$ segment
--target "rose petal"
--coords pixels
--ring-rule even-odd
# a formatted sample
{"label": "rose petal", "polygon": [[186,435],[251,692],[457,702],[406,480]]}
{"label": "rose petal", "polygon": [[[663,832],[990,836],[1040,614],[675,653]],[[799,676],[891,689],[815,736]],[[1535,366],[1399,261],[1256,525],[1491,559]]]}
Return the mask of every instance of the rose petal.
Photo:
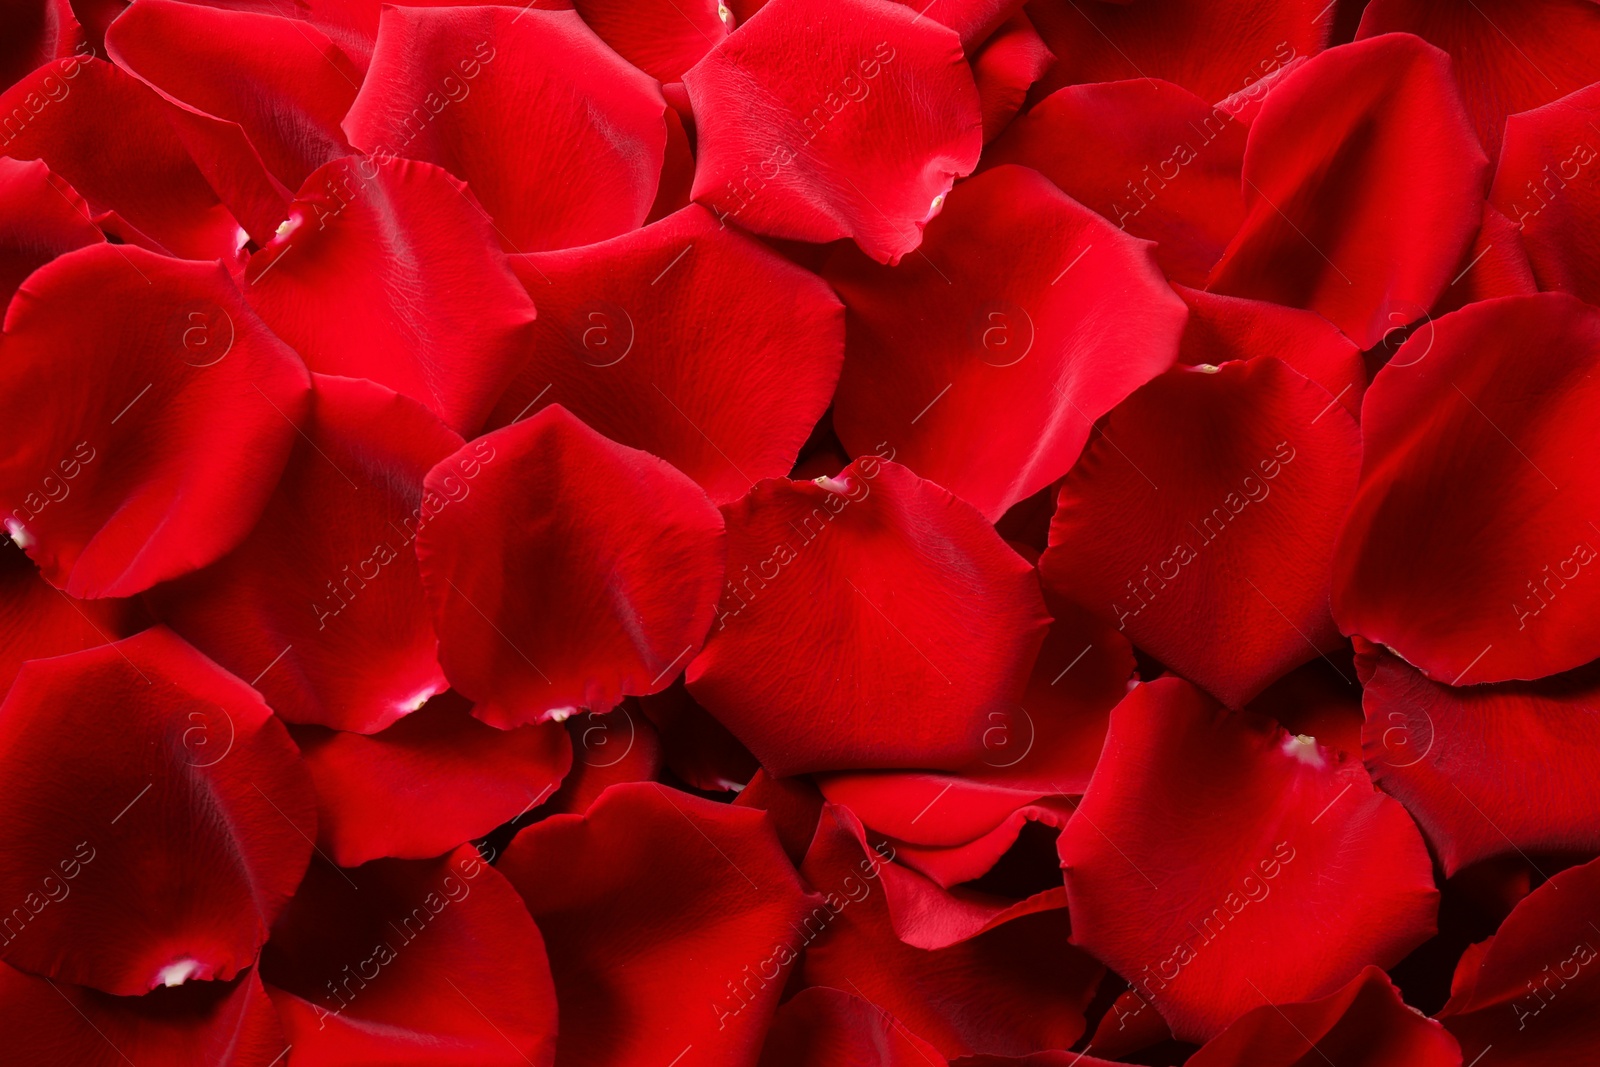
{"label": "rose petal", "polygon": [[946,1067],[947,1062],[934,1047],[910,1032],[900,1021],[859,997],[843,991],[815,986],[799,993],[779,1010],[768,1033],[759,1067],[837,1067],[842,1064],[872,1067]]}
{"label": "rose petal", "polygon": [[90,220],[89,208],[78,193],[40,161],[26,162],[0,157],[0,302],[7,303],[28,274],[58,256],[86,245],[102,242],[105,238]]}
{"label": "rose petal", "polygon": [[665,762],[678,777],[695,789],[711,792],[742,789],[759,768],[756,760],[719,722],[696,703],[681,685],[675,685],[656,695],[639,698],[638,705],[661,735]]}
{"label": "rose petal", "polygon": [[601,1067],[669,1062],[689,1045],[707,1063],[737,1067],[755,1064],[767,1026],[799,947],[788,948],[810,899],[763,814],[707,801],[650,783],[610,788],[585,816],[554,816],[519,833],[500,864],[545,932],[561,1005],[559,1062]]}
{"label": "rose petal", "polygon": [[1485,301],[1431,322],[1413,334],[1375,377],[1364,402],[1362,478],[1334,562],[1333,611],[1343,630],[1387,646],[1436,681],[1454,685],[1536,678],[1570,669],[1600,656],[1600,583],[1586,580],[1600,535],[1590,523],[1600,491],[1600,470],[1586,459],[1600,384],[1600,311],[1561,293]]}
{"label": "rose petal", "polygon": [[1054,58],[1026,16],[1019,11],[1010,18],[985,41],[971,58],[980,100],[984,143],[988,143],[1004,129],[1021,107],[1031,86],[1048,68]]}
{"label": "rose petal", "polygon": [[540,309],[530,357],[497,406],[490,424],[503,426],[547,405],[561,404],[612,440],[659,455],[696,480],[716,504],[726,504],[746,494],[757,479],[787,475],[801,446],[827,408],[843,361],[844,323],[839,301],[820,280],[731,228],[719,227],[705,209],[694,205],[629,235],[578,249],[516,257],[511,262]]}
{"label": "rose petal", "polygon": [[[127,996],[193,979],[228,979],[252,964],[273,920],[305,872],[316,817],[312,793],[292,741],[257,694],[162,627],[114,644],[22,666],[0,710],[0,821],[9,862],[0,867],[0,896],[26,905],[24,926],[11,911],[0,954],[8,963],[34,973]],[[70,896],[57,894],[69,882]]]}
{"label": "rose petal", "polygon": [[1135,389],[1173,363],[1185,313],[1156,268],[1150,244],[1129,238],[1027,168],[1007,165],[962,183],[930,230],[921,255],[897,268],[879,267],[845,246],[829,261],[826,274],[847,306],[847,354],[833,424],[848,451],[889,455],[968,501],[990,519],[1067,473],[1090,435],[1093,423]]}
{"label": "rose petal", "polygon": [[[477,702],[473,714],[501,729],[585,709],[606,712],[625,696],[659,692],[689,662],[712,620],[724,554],[723,519],[699,488],[665,462],[602,437],[558,405],[476,440],[429,473],[423,502],[438,501],[416,543],[422,576],[440,638],[439,659],[454,688]],[[482,471],[470,486],[455,476],[464,463]]]}
{"label": "rose petal", "polygon": [[698,167],[692,196],[727,221],[761,234],[818,243],[851,236],[874,260],[894,263],[921,243],[923,226],[937,213],[955,178],[972,172],[982,146],[978,91],[956,35],[903,5],[861,0],[772,0],[683,76],[698,125]]}
{"label": "rose petal", "polygon": [[22,552],[0,542],[0,699],[4,696],[23,661],[68,654],[127,637],[149,625],[139,601],[109,599],[76,601],[48,584]]}
{"label": "rose petal", "polygon": [[845,468],[837,478],[813,482],[767,481],[724,511],[728,526],[728,577],[716,624],[686,676],[690,693],[777,775],[857,767],[958,767],[980,758],[987,710],[1014,707],[1048,621],[1032,568],[1004,544],[978,513],[903,467],[868,457]]}
{"label": "rose petal", "polygon": [[769,813],[786,854],[798,868],[815,832],[824,798],[808,780],[803,778],[775,778],[759,769],[733,802],[735,806],[752,807]]}
{"label": "rose petal", "polygon": [[719,0],[573,0],[572,4],[587,25],[620,56],[661,83],[680,81],[687,70],[731,32],[732,15],[719,16]]}
{"label": "rose petal", "polygon": [[1438,896],[1425,846],[1402,807],[1373,788],[1359,761],[1340,759],[1308,737],[1294,736],[1253,715],[1225,711],[1188,683],[1170,678],[1140,685],[1113,713],[1105,752],[1080,808],[1058,840],[1070,900],[1073,941],[1096,955],[1156,1006],[1181,1040],[1209,1039],[1266,998],[1276,1004],[1328,995],[1357,975],[1367,963],[1391,965],[1432,934]]}
{"label": "rose petal", "polygon": [[[237,545],[258,519],[287,458],[309,396],[309,377],[296,355],[261,324],[219,265],[168,259],[136,248],[102,243],[60,257],[28,278],[8,309],[0,372],[0,423],[11,429],[14,446],[0,462],[0,509],[6,526],[54,585],[75,596],[127,596],[212,562]],[[71,478],[72,494],[52,503],[45,479]]]}
{"label": "rose petal", "polygon": [[570,771],[548,803],[549,812],[583,815],[612,785],[655,781],[664,768],[663,743],[652,723],[639,709],[636,701],[626,700],[613,710],[604,713],[589,711],[571,717],[564,723],[574,755]]}
{"label": "rose petal", "polygon": [[20,0],[7,6],[0,15],[0,89],[10,86],[41,65],[54,58],[69,56],[80,41],[82,32],[67,0]]}
{"label": "rose petal", "polygon": [[571,11],[486,6],[461,8],[392,7],[384,9],[371,66],[344,124],[353,145],[374,156],[399,155],[440,165],[465,182],[493,219],[502,242],[512,251],[529,252],[586,244],[622,234],[643,224],[655,196],[666,142],[665,105],[655,81],[619,58]]}

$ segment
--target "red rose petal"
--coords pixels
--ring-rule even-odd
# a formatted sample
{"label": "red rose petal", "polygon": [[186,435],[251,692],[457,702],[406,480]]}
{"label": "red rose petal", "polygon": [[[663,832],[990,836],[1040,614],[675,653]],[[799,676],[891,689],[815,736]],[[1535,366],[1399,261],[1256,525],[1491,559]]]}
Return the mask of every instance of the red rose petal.
{"label": "red rose petal", "polygon": [[637,1064],[669,1063],[689,1046],[701,1061],[725,1067],[752,1067],[798,949],[795,930],[810,900],[764,814],[707,801],[651,783],[610,788],[585,816],[554,816],[519,833],[500,863],[544,931],[561,1003],[559,1061],[592,1067],[633,1067]]}
{"label": "red rose petal", "polygon": [[584,248],[512,258],[512,265],[539,306],[531,356],[497,406],[490,423],[502,426],[546,405],[561,404],[612,440],[662,457],[697,481],[719,506],[740,498],[761,478],[786,476],[834,391],[843,357],[844,323],[839,301],[822,281],[731,228],[719,227],[705,209],[693,205],[641,230]]}
{"label": "red rose petal", "polygon": [[1309,738],[1291,736],[1265,720],[1221,708],[1179,678],[1141,684],[1113,714],[1107,746],[1082,805],[1058,840],[1071,906],[1073,939],[1123,976],[1160,1011],[1180,1040],[1207,1040],[1266,998],[1274,1004],[1325,996],[1350,980],[1368,963],[1391,965],[1432,934],[1437,901],[1429,857],[1415,827],[1399,805],[1373,789],[1360,762],[1340,760]]}
{"label": "red rose petal", "polygon": [[[1600,299],[1600,241],[1594,237],[1600,219],[1600,198],[1592,176],[1600,167],[1600,135],[1594,130],[1600,117],[1600,86],[1592,86],[1531,111],[1509,117],[1505,124],[1505,139],[1490,198],[1518,236],[1541,289],[1565,291],[1592,303]],[[1600,13],[1588,16],[1600,24]]]}
{"label": "red rose petal", "polygon": [[491,216],[504,245],[523,253],[585,244],[622,234],[643,224],[655,196],[666,142],[665,105],[656,82],[618,57],[571,11],[486,6],[459,8],[394,7],[384,10],[370,69],[344,124],[353,145],[375,156],[398,155],[438,164],[466,183]]}
{"label": "red rose petal", "polygon": [[948,1057],[984,1052],[1016,1056],[1039,1048],[1069,1048],[1084,1031],[1083,1011],[1104,971],[1097,963],[1067,944],[1066,914],[1058,909],[1028,914],[947,948],[929,951],[907,945],[896,935],[883,886],[876,881],[885,864],[881,855],[867,848],[859,822],[845,809],[828,805],[802,869],[807,881],[824,897],[799,927],[807,944],[803,975],[806,983],[848,990],[898,1019]]}
{"label": "red rose petal", "polygon": [[23,661],[67,654],[128,637],[149,624],[138,600],[74,600],[47,583],[21,551],[0,542],[0,699],[4,696]]}
{"label": "red rose petal", "polygon": [[818,775],[817,786],[831,803],[847,808],[869,828],[896,840],[924,846],[945,847],[966,844],[1003,825],[1016,810],[1042,797],[1040,792],[968,780],[964,777],[920,772],[895,773],[877,771],[871,772]]}
{"label": "red rose petal", "polygon": [[1334,563],[1333,612],[1343,629],[1389,647],[1434,680],[1454,684],[1536,678],[1574,668],[1600,656],[1600,583],[1586,580],[1600,535],[1590,523],[1600,491],[1600,469],[1587,460],[1600,384],[1600,310],[1554,293],[1486,301],[1431,322],[1413,334],[1374,379],[1364,402],[1362,479]]}
{"label": "red rose petal", "polygon": [[1243,165],[1246,219],[1212,273],[1207,289],[1318,311],[1364,349],[1373,346],[1389,328],[1419,319],[1447,286],[1478,225],[1487,165],[1451,75],[1448,56],[1410,35],[1389,35],[1323,52],[1289,75],[1267,95],[1250,130]]}
{"label": "red rose petal", "polygon": [[1592,853],[1600,851],[1600,830],[1593,817],[1600,805],[1600,676],[1592,669],[1535,682],[1453,689],[1427,679],[1395,657],[1374,648],[1361,658],[1365,705],[1364,756],[1376,783],[1408,808],[1433,846],[1447,877],[1475,862],[1513,850],[1525,853]]}
{"label": "red rose petal", "polygon": [[1517,904],[1492,938],[1471,948],[1461,960],[1453,982],[1451,999],[1439,1014],[1440,1021],[1459,1040],[1466,1063],[1494,1048],[1493,1061],[1511,1067],[1546,1067],[1550,1064],[1583,1062],[1600,1042],[1600,986],[1593,918],[1600,912],[1600,860],[1559,872]]}
{"label": "red rose petal", "polygon": [[[11,117],[2,150],[16,159],[41,159],[84,197],[94,214],[94,222],[126,241],[187,258],[233,261],[246,236],[203,177],[169,121],[169,107],[147,87],[109,63],[75,56],[41,67],[0,96],[0,113]],[[15,121],[20,108],[29,121]]]}
{"label": "red rose petal", "polygon": [[1358,419],[1367,379],[1360,349],[1329,322],[1316,314],[1267,302],[1230,297],[1174,285],[1175,289],[1189,307],[1190,313],[1180,348],[1180,362],[1193,366],[1273,356],[1323,388]]}
{"label": "red rose petal", "polygon": [[0,964],[0,1039],[15,1063],[72,1065],[76,1067],[124,1067],[128,1064],[160,1064],[164,1067],[271,1067],[274,1056],[282,1057],[288,1045],[274,1009],[253,969],[232,983],[191,983],[176,989],[161,988],[138,998],[117,997],[82,987],[48,981]]}
{"label": "red rose petal", "polygon": [[1185,1067],[1298,1067],[1323,1058],[1346,1067],[1460,1067],[1463,1058],[1456,1042],[1441,1026],[1406,1005],[1389,979],[1376,967],[1368,966],[1342,988],[1327,996],[1301,1003],[1267,1004],[1251,1009],[1187,1061]]}
{"label": "red rose petal", "polygon": [[759,1067],[839,1067],[844,1064],[869,1067],[946,1067],[947,1062],[933,1046],[910,1032],[901,1022],[856,995],[824,987],[811,987],[799,993],[779,1010],[768,1033]]}
{"label": "red rose petal", "polygon": [[972,172],[982,144],[980,97],[956,35],[903,5],[861,0],[772,0],[683,76],[698,125],[698,167],[692,196],[720,217],[757,233],[817,243],[850,236],[875,260],[894,263],[921,243],[923,226],[937,213],[955,178]]}
{"label": "red rose petal", "polygon": [[1037,169],[1075,200],[1097,212],[1134,237],[1156,242],[1155,257],[1171,278],[1200,286],[1245,218],[1240,176],[1246,141],[1246,126],[1222,109],[1174,84],[1143,79],[1065,87],[1042,100],[1012,126],[987,154],[984,164],[1017,163]]}
{"label": "red rose petal", "polygon": [[1064,483],[1040,573],[1053,592],[1113,621],[1136,645],[1237,708],[1280,675],[1341,643],[1327,608],[1331,553],[1356,483],[1360,444],[1356,423],[1335,399],[1273,358],[1260,358],[1209,369],[1182,368],[1157,379],[1113,412],[1099,438]]}
{"label": "red rose petal", "polygon": [[320,844],[339,866],[353,867],[379,857],[424,858],[438,855],[533,809],[553,794],[572,763],[572,747],[562,726],[547,722],[501,732],[471,716],[469,703],[454,693],[445,693],[372,737],[307,726],[293,730],[318,796]]}
{"label": "red rose petal", "polygon": [[295,1067],[553,1067],[557,1007],[543,940],[510,884],[469,845],[428,861],[379,860],[347,872],[318,859],[278,924],[262,958],[262,974],[292,1044]]}
{"label": "red rose petal", "polygon": [[550,812],[583,815],[612,785],[655,781],[664,768],[663,742],[650,720],[639,709],[636,701],[626,700],[613,710],[604,713],[589,711],[570,717],[565,723],[573,754],[570,771],[547,805]]}
{"label": "red rose petal", "polygon": [[1454,73],[1479,136],[1492,159],[1500,148],[1503,127],[1509,114],[1531,110],[1600,79],[1600,10],[1584,0],[1476,0],[1465,6],[1431,4],[1420,0],[1375,0],[1365,5],[1357,36],[1361,38],[1396,32],[1416,34],[1450,54]]}
{"label": "red rose petal", "polygon": [[940,886],[947,888],[978,879],[989,873],[1006,853],[1017,845],[1026,826],[1035,822],[1057,830],[1064,827],[1075,808],[1073,803],[1065,799],[1050,798],[1037,803],[1019,806],[994,828],[973,840],[950,847],[928,847],[911,844],[897,845],[897,855],[903,863],[924,875]]}
{"label": "red rose petal", "polygon": [[823,801],[822,794],[805,778],[775,778],[759,769],[732,803],[736,806],[752,807],[769,812],[785,852],[798,868],[815,832]]}
{"label": "red rose petal", "polygon": [[867,458],[845,468],[837,478],[813,482],[767,481],[724,511],[728,526],[727,587],[704,651],[689,665],[689,693],[741,740],[773,775],[852,767],[958,767],[980,758],[987,711],[1015,706],[1048,620],[1032,568],[1004,544],[978,513],[904,467]]}
{"label": "red rose petal", "polygon": [[1298,56],[1313,55],[1324,46],[1332,20],[1330,8],[1316,0],[1251,0],[1221,5],[1202,0],[1185,0],[1157,5],[1146,3],[1053,3],[1036,0],[1026,10],[1059,61],[1040,85],[1040,96],[1069,84],[1118,81],[1136,78],[1159,79],[1179,84],[1206,100],[1220,100],[1282,67]]}
{"label": "red rose petal", "polygon": [[423,479],[436,462],[460,448],[461,439],[413,401],[365,380],[314,375],[314,402],[280,481],[257,526],[237,549],[212,566],[152,590],[148,600],[156,616],[226,668],[251,682],[284,719],[370,733],[383,729],[445,688],[412,543],[424,521]]}
{"label": "red rose petal", "polygon": [[233,11],[173,0],[137,0],[106,32],[106,48],[113,62],[155,90],[172,105],[168,114],[202,172],[252,237],[264,244],[284,217],[292,194],[317,167],[350,151],[339,123],[355,99],[361,78],[358,68],[316,28],[299,20],[250,11]]}
{"label": "red rose petal", "polygon": [[1065,474],[1079,455],[1096,419],[1174,361],[1185,312],[1156,268],[1150,244],[1129,238],[1025,167],[1006,166],[964,182],[929,229],[921,255],[896,268],[879,267],[845,247],[828,263],[827,275],[847,306],[847,354],[833,421],[845,447],[857,456],[877,450],[944,486],[992,519]]}
{"label": "red rose petal", "polygon": [[82,34],[67,0],[18,0],[7,5],[0,17],[0,89],[10,86],[50,59],[71,55]]}
{"label": "red rose petal", "polygon": [[41,161],[26,162],[0,157],[0,302],[7,303],[25,278],[40,266],[71,250],[105,240],[99,229],[92,224],[86,202],[64,181],[52,173]]}
{"label": "red rose petal", "polygon": [[1004,129],[1021,107],[1031,86],[1044,72],[1054,59],[1027,17],[1019,11],[990,36],[972,57],[973,70],[980,98],[983,137],[986,144]]}
{"label": "red rose petal", "polygon": [[192,979],[227,979],[251,965],[271,923],[305,872],[316,815],[311,790],[288,735],[256,693],[159,626],[122,642],[23,666],[0,709],[0,820],[9,862],[0,868],[0,896],[27,905],[20,931],[8,926],[0,953],[13,967],[126,996]]}
{"label": "red rose petal", "polygon": [[719,722],[696,703],[681,685],[675,685],[656,695],[638,698],[639,707],[655,726],[662,739],[665,762],[678,777],[695,789],[711,792],[742,789],[759,768],[756,760]]}
{"label": "red rose petal", "polygon": [[661,83],[680,82],[684,73],[731,31],[731,12],[726,21],[718,14],[719,0],[573,0],[572,4],[587,25],[620,56]]}
{"label": "red rose petal", "polygon": [[[296,355],[261,324],[219,265],[168,259],[138,248],[105,244],[71,252],[36,272],[20,289],[7,314],[0,377],[0,424],[11,429],[14,446],[0,462],[0,511],[13,538],[24,544],[51,583],[75,596],[127,596],[212,562],[238,544],[258,519],[292,446],[309,394],[309,377]],[[52,502],[47,480],[66,479],[72,492]]]}
{"label": "red rose petal", "polygon": [[[698,487],[662,460],[605,439],[558,405],[477,440],[434,468],[425,486],[441,502],[418,538],[417,550],[440,644],[439,659],[454,688],[477,702],[473,714],[500,728],[571,714],[582,708],[604,713],[626,696],[664,690],[698,648],[712,619],[724,559],[723,519]],[[461,463],[471,463],[480,473],[470,484],[455,476]]]}
{"label": "red rose petal", "polygon": [[[1531,295],[1539,290],[1525,244],[1525,231],[1489,203],[1483,205],[1483,219],[1473,244],[1464,254],[1457,274],[1432,311],[1432,318],[1479,301],[1504,296]],[[1404,326],[1397,325],[1389,333],[1400,334]]]}
{"label": "red rose petal", "polygon": [[474,434],[526,355],[536,310],[497,247],[492,227],[461,183],[437,167],[412,161],[345,158],[314,171],[290,209],[288,229],[250,258],[245,292],[256,312],[319,373],[368,378],[423,403],[460,434]]}

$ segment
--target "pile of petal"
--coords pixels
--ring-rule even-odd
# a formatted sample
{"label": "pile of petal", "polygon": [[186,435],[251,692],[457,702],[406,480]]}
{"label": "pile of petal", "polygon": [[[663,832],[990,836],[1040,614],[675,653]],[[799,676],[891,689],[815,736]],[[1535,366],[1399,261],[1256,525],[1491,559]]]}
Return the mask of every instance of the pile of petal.
{"label": "pile of petal", "polygon": [[0,23],[0,1061],[57,1067],[1480,1067],[1593,1063],[1600,1053],[1600,14],[1593,0],[393,0],[11,0]]}

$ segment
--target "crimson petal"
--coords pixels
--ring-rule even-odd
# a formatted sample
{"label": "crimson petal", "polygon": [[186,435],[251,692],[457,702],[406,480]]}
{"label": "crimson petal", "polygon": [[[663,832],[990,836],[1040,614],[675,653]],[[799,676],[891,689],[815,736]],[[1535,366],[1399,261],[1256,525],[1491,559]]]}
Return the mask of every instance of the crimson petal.
{"label": "crimson petal", "polygon": [[986,144],[1004,130],[1021,107],[1031,86],[1044,72],[1054,59],[1027,17],[1019,11],[1004,23],[971,57],[981,105],[983,137]]}
{"label": "crimson petal", "polygon": [[572,0],[572,5],[593,31],[622,57],[661,83],[677,82],[707,51],[731,33],[732,14],[719,15],[719,9],[728,10],[715,0]]}
{"label": "crimson petal", "polygon": [[127,637],[149,625],[137,599],[124,600],[108,599],[76,601],[47,583],[23,553],[0,542],[0,699],[4,695],[23,662],[71,653]]}
{"label": "crimson petal", "polygon": [[7,303],[28,274],[58,256],[81,247],[105,240],[91,221],[86,202],[64,181],[52,173],[41,161],[26,162],[0,157],[0,303]]}
{"label": "crimson petal", "polygon": [[946,1067],[946,1062],[934,1047],[910,1032],[900,1021],[861,998],[844,991],[822,987],[812,987],[802,991],[779,1010],[768,1033],[759,1067],[877,1067]]}

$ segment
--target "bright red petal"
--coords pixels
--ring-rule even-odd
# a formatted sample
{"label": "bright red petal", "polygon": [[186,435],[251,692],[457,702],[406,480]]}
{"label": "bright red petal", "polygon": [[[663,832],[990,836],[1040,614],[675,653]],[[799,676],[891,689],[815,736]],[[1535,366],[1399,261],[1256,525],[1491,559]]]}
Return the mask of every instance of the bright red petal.
{"label": "bright red petal", "polygon": [[868,0],[772,0],[683,76],[699,126],[698,167],[692,196],[719,216],[757,233],[818,243],[851,236],[871,258],[894,263],[921,243],[923,226],[937,213],[954,180],[974,169],[982,143],[982,122],[976,85],[956,34],[905,6]]}
{"label": "bright red petal", "polygon": [[1007,165],[959,185],[942,215],[931,223],[920,255],[895,268],[880,267],[845,246],[829,261],[827,275],[847,306],[847,352],[833,423],[851,453],[888,455],[968,501],[990,519],[1066,474],[1090,436],[1092,424],[1134,390],[1174,363],[1186,313],[1158,271],[1149,244],[1128,237],[1027,168]]}
{"label": "bright red petal", "polygon": [[1274,1004],[1326,996],[1356,976],[1370,962],[1390,966],[1433,933],[1437,898],[1429,857],[1417,830],[1398,803],[1375,791],[1359,762],[1341,759],[1308,737],[1290,735],[1261,718],[1224,710],[1179,678],[1141,684],[1113,714],[1106,750],[1080,808],[1058,840],[1071,906],[1073,941],[1096,955],[1156,1006],[1180,1040],[1207,1040],[1266,999]]}
{"label": "bright red petal", "polygon": [[572,4],[587,25],[619,55],[661,83],[680,82],[685,72],[731,31],[732,15],[719,17],[719,0],[573,0]]}
{"label": "bright red petal", "polygon": [[0,303],[8,303],[26,276],[56,257],[74,249],[105,240],[91,220],[87,204],[66,182],[50,172],[46,165],[40,161],[26,162],[0,157]]}
{"label": "bright red petal", "polygon": [[838,477],[814,482],[767,481],[724,511],[728,525],[727,583],[712,633],[686,675],[690,693],[777,775],[850,767],[958,767],[982,758],[986,713],[1015,707],[1048,620],[1032,568],[1003,542],[978,513],[900,465],[867,458],[845,468]]}
{"label": "bright red petal", "polygon": [[25,906],[21,925],[10,912],[0,957],[27,971],[125,996],[194,979],[228,979],[252,964],[271,923],[297,886],[310,856],[316,808],[293,742],[257,694],[160,626],[116,644],[23,665],[0,710],[0,819],[8,863],[0,868],[0,894]]}
{"label": "bright red petal", "polygon": [[[36,272],[19,291],[6,317],[0,377],[0,423],[11,429],[13,446],[0,461],[0,519],[55,585],[76,596],[127,596],[212,562],[238,544],[258,519],[289,453],[309,397],[309,379],[301,361],[258,320],[219,265],[168,259],[134,247],[102,244],[69,253]],[[71,492],[52,496],[55,481],[63,482]]]}

